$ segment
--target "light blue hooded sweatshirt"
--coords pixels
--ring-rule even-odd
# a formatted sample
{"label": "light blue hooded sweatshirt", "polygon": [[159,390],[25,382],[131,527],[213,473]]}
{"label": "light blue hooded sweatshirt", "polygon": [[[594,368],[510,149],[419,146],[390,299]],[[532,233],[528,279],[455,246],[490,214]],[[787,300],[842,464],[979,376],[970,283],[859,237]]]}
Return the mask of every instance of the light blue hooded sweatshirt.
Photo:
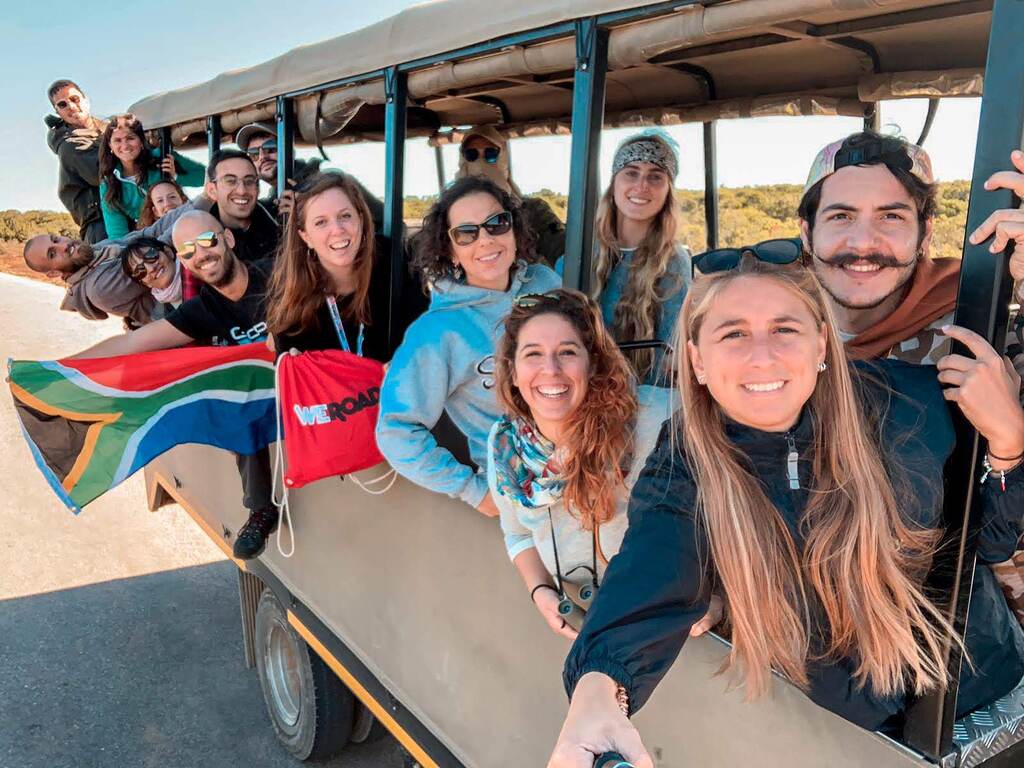
{"label": "light blue hooded sweatshirt", "polygon": [[[494,390],[494,350],[502,331],[501,322],[510,311],[513,299],[519,295],[541,293],[561,287],[561,278],[545,265],[519,263],[507,292],[488,290],[445,279],[438,280],[432,287],[430,308],[408,327],[403,341],[394,354],[382,385],[376,438],[381,453],[398,473],[425,488],[457,498],[476,508],[488,492],[486,471],[488,433],[501,414]],[[439,446],[430,430],[445,411],[468,440],[470,455],[480,471],[459,463],[449,450]]]}

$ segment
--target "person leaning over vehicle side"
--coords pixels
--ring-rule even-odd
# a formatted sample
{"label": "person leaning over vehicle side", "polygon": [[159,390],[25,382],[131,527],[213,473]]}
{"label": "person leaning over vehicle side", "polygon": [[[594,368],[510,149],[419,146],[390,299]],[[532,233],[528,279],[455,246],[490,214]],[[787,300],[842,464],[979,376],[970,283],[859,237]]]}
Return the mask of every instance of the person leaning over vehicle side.
{"label": "person leaning over vehicle side", "polygon": [[[243,262],[234,254],[234,233],[210,214],[202,211],[189,211],[174,225],[173,236],[178,260],[203,284],[197,296],[185,302],[167,316],[132,333],[108,339],[74,356],[78,358],[109,357],[179,347],[195,341],[205,345],[229,346],[267,341],[265,297],[272,261]],[[264,449],[249,456],[236,455],[243,491],[243,503],[249,513],[246,523],[238,530],[233,547],[233,555],[242,560],[258,556],[265,546],[266,538],[278,525],[278,513],[272,501],[269,451]]]}
{"label": "person leaning over vehicle side", "polygon": [[48,89],[48,98],[57,115],[48,115],[43,119],[48,128],[47,141],[49,147],[59,160],[58,196],[79,228],[79,237],[91,245],[107,238],[100,207],[98,157],[100,138],[106,122],[91,115],[89,101],[77,84],[70,80],[60,79],[51,84]]}
{"label": "person leaning over vehicle side", "polygon": [[[288,188],[281,196],[277,197],[277,136],[275,127],[267,123],[256,122],[244,126],[236,133],[235,140],[238,147],[249,155],[256,167],[259,178],[270,186],[271,192],[259,202],[278,219],[290,213],[294,199],[294,187],[321,170],[322,158],[295,159],[292,176],[289,180]],[[354,178],[350,176],[357,185],[370,210],[376,232],[381,233],[383,218],[383,203]]]}
{"label": "person leaning over vehicle side", "polygon": [[[961,262],[955,258],[933,258],[929,253],[934,221],[936,187],[928,154],[923,149],[900,138],[861,131],[823,147],[812,164],[799,207],[801,237],[811,266],[828,295],[848,352],[854,360],[887,357],[917,364],[937,363],[941,370],[956,369],[956,360],[943,358],[950,352],[950,340],[941,330],[953,322]],[[998,211],[971,236],[978,243],[997,232],[992,248],[1002,251],[1009,237],[1021,233],[1022,213],[1016,209]],[[1024,625],[1024,577],[1012,560],[992,567],[1018,618]],[[1024,175],[1008,171],[993,176],[987,188],[1005,187],[1024,192]],[[1024,256],[1015,256],[1010,263],[1012,277],[1019,282],[1024,276]],[[1018,169],[1024,169],[1024,155],[1016,151],[1011,159]],[[1024,353],[1015,358],[1016,370],[1024,372]]]}
{"label": "person leaning over vehicle side", "polygon": [[[417,237],[413,263],[430,291],[430,308],[410,325],[400,346],[396,350],[381,389],[377,439],[381,453],[399,474],[430,490],[460,499],[489,517],[499,513],[488,490],[485,472],[487,435],[501,414],[494,392],[494,350],[501,323],[518,295],[548,291],[561,285],[557,273],[536,261],[532,240],[513,197],[488,179],[470,176],[451,183],[432,206]],[[472,466],[460,462],[451,451],[440,445],[431,432],[445,412],[467,440]]]}

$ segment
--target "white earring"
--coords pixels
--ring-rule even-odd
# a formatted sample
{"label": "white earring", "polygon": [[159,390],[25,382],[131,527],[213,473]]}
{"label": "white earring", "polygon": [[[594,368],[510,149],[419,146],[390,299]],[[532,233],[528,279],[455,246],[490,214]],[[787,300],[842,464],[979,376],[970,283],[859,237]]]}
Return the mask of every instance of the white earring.
{"label": "white earring", "polygon": [[707,380],[706,375],[702,374],[698,374],[696,378],[699,385],[705,385]]}
{"label": "white earring", "polygon": [[817,369],[819,373],[824,371],[827,370],[828,364],[824,361],[823,361],[818,365]]}

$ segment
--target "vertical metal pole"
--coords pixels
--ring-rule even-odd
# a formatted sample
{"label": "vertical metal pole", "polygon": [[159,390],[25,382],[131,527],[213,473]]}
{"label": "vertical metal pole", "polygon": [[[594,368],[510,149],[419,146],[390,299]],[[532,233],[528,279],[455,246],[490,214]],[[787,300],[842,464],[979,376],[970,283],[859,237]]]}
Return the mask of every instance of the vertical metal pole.
{"label": "vertical metal pole", "polygon": [[[160,157],[161,161],[172,153],[173,146],[170,127],[164,127],[160,129]],[[162,173],[162,178],[168,179],[171,177],[166,173]]]}
{"label": "vertical metal pole", "polygon": [[706,229],[706,245],[708,250],[718,248],[719,220],[719,196],[717,166],[717,134],[715,121],[703,122],[703,142],[705,183],[704,206]]}
{"label": "vertical metal pole", "polygon": [[[986,192],[982,185],[992,173],[1008,168],[1010,151],[1021,147],[1024,130],[1024,92],[1019,77],[1024,68],[1024,50],[1019,46],[1018,31],[1024,28],[1024,2],[1020,0],[995,0],[993,9],[968,217],[965,233],[970,233],[997,209],[1015,208],[1019,202],[1009,191]],[[947,463],[944,517],[945,536],[928,579],[928,592],[948,597],[946,614],[962,637],[965,630],[973,580],[976,550],[976,535],[980,522],[979,495],[975,494],[981,455],[981,440],[968,421],[954,407],[953,414],[957,438],[954,453]],[[1003,254],[991,255],[986,243],[973,247],[965,238],[955,323],[981,334],[998,350],[1003,350],[1011,286],[1007,264],[1013,245]],[[913,703],[908,710],[904,736],[908,744],[936,762],[952,751],[952,739],[962,655],[955,645],[949,650],[949,673],[953,683],[946,692],[929,695]],[[956,343],[954,351],[970,357],[970,353]]]}
{"label": "vertical metal pole", "polygon": [[865,115],[863,123],[863,127],[865,131],[872,131],[879,132],[881,125],[881,109],[880,104],[876,102],[871,105],[868,111]]}
{"label": "vertical metal pole", "polygon": [[208,156],[212,159],[214,153],[218,151],[222,142],[223,137],[220,120],[220,116],[212,115],[207,117],[207,134]]}
{"label": "vertical metal pole", "polygon": [[277,179],[277,194],[278,198],[287,188],[288,180],[293,175],[294,153],[294,120],[291,99],[283,96],[278,96],[276,104],[276,119],[278,154]]}
{"label": "vertical metal pole", "polygon": [[592,280],[592,271],[594,216],[598,194],[598,162],[605,103],[605,85],[607,66],[609,33],[607,29],[599,27],[594,17],[576,21],[576,63],[573,94],[573,106],[571,127],[572,137],[563,283],[566,287],[577,288],[588,293]]}
{"label": "vertical metal pole", "polygon": [[435,165],[437,176],[438,189],[439,193],[444,189],[446,177],[444,160],[441,146],[434,146],[434,153]]}
{"label": "vertical metal pole", "polygon": [[389,345],[394,349],[400,342],[397,319],[402,299],[401,294],[406,266],[404,238],[404,170],[407,104],[407,83],[406,74],[391,66],[385,72],[385,188],[383,233],[391,241],[391,287],[389,329]]}

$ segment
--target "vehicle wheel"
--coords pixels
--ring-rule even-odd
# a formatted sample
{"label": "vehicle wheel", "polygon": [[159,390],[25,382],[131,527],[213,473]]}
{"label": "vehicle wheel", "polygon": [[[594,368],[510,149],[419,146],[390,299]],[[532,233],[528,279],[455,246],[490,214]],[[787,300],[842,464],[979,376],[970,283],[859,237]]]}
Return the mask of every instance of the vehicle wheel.
{"label": "vehicle wheel", "polygon": [[273,593],[268,589],[261,595],[255,619],[256,663],[263,695],[273,727],[279,740],[292,755],[301,760],[317,760],[333,757],[349,742],[355,714],[355,698],[333,672],[306,644],[288,622],[285,611]]}

